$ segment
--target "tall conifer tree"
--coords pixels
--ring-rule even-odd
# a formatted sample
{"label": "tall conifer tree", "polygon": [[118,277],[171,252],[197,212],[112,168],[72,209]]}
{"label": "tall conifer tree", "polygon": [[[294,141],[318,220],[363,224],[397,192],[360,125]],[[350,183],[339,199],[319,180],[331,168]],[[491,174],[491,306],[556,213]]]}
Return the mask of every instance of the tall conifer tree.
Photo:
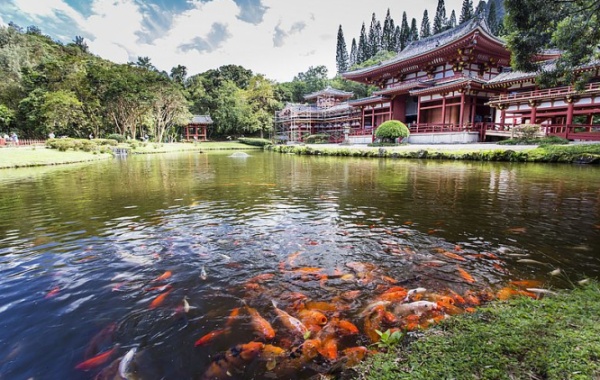
{"label": "tall conifer tree", "polygon": [[356,40],[354,37],[352,40],[350,53],[349,60],[349,68],[350,68],[356,64],[357,64],[357,45]]}
{"label": "tall conifer tree", "polygon": [[473,8],[473,1],[471,0],[463,0],[461,11],[461,14],[459,19],[459,23],[462,24],[468,21],[473,18],[474,13]]}
{"label": "tall conifer tree", "polygon": [[495,1],[492,0],[490,3],[488,12],[487,21],[489,27],[491,32],[495,35],[498,35],[499,30],[498,25],[496,6]]}
{"label": "tall conifer tree", "polygon": [[420,37],[421,39],[429,37],[431,34],[431,28],[430,21],[428,15],[428,11],[424,10],[422,21],[421,20]]}
{"label": "tall conifer tree", "polygon": [[358,46],[357,51],[357,63],[361,63],[365,61],[370,58],[370,48],[369,48],[367,39],[366,30],[364,22],[363,23],[361,29]]}
{"label": "tall conifer tree", "polygon": [[412,18],[411,25],[409,32],[409,43],[412,42],[417,41],[419,38],[419,34],[417,26],[417,22],[415,18]]}
{"label": "tall conifer tree", "polygon": [[391,51],[395,51],[395,44],[394,37],[395,27],[394,22],[390,14],[390,9],[388,8],[386,16],[384,23],[382,34],[382,46],[384,50]]}
{"label": "tall conifer tree", "polygon": [[396,52],[400,52],[401,50],[401,29],[399,25],[397,25],[394,32],[394,51]]}
{"label": "tall conifer tree", "polygon": [[338,74],[345,72],[349,66],[349,60],[347,48],[343,34],[342,25],[340,25],[338,31],[337,38],[336,61],[336,65]]}
{"label": "tall conifer tree", "polygon": [[447,24],[447,20],[445,4],[444,0],[438,0],[437,9],[436,7],[436,12],[433,23],[433,29],[432,33],[435,34],[439,33],[445,30]]}
{"label": "tall conifer tree", "polygon": [[403,12],[402,21],[400,29],[400,50],[404,50],[404,49],[407,45],[409,41],[410,32],[410,28],[408,24],[406,12]]}
{"label": "tall conifer tree", "polygon": [[446,27],[446,29],[451,29],[457,26],[456,19],[456,15],[454,10],[452,10],[451,15],[448,21],[448,23]]}
{"label": "tall conifer tree", "polygon": [[486,9],[486,3],[484,0],[480,0],[474,12],[474,17],[485,17]]}
{"label": "tall conifer tree", "polygon": [[368,34],[368,38],[367,43],[369,48],[369,52],[366,59],[368,59],[375,55],[379,49],[381,37],[378,35],[377,28],[377,22],[376,15],[377,14],[373,13],[369,31]]}

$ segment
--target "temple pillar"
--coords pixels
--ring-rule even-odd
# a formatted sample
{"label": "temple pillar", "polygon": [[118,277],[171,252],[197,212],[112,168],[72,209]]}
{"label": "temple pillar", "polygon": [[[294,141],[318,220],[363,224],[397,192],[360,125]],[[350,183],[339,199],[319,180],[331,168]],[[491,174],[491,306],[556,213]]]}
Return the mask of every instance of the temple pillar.
{"label": "temple pillar", "polygon": [[459,126],[461,127],[463,126],[465,102],[465,95],[464,91],[461,91],[461,100],[459,118]]}
{"label": "temple pillar", "polygon": [[442,105],[442,124],[445,124],[446,114],[446,94],[442,94],[443,98]]}

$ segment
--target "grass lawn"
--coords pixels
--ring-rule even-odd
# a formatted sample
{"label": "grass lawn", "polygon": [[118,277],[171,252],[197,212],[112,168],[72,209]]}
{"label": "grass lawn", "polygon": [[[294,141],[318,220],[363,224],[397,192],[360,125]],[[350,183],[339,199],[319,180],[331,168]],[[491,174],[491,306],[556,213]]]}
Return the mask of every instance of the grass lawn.
{"label": "grass lawn", "polygon": [[[92,161],[111,158],[113,155],[107,154],[69,150],[61,152],[55,149],[48,149],[44,146],[24,146],[20,147],[6,147],[0,148],[0,169],[28,167],[50,165],[56,165]],[[260,147],[252,146],[236,142],[204,142],[200,143],[165,143],[161,144],[151,143],[141,144],[131,152],[135,154],[167,153],[172,152],[195,151],[228,150],[242,150],[261,149]],[[129,146],[127,143],[123,146]]]}

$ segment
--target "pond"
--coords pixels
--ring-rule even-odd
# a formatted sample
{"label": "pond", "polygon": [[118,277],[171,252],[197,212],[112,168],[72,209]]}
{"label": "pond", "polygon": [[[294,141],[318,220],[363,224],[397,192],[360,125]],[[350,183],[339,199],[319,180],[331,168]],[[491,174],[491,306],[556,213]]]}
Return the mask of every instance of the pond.
{"label": "pond", "polygon": [[600,168],[593,166],[391,160],[299,156],[251,151],[246,156],[227,152],[142,155],[82,165],[8,170],[0,172],[0,378],[111,379],[121,377],[145,379],[259,378],[303,379],[352,364],[377,337],[375,330],[412,329],[473,308],[506,292],[539,295],[534,289],[563,289],[600,273]]}

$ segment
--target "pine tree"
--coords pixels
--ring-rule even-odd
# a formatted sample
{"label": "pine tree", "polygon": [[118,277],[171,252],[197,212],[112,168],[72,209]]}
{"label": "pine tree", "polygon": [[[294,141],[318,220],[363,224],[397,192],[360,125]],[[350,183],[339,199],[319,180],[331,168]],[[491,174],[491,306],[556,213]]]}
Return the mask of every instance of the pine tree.
{"label": "pine tree", "polygon": [[461,24],[462,24],[468,21],[473,18],[474,13],[473,8],[473,1],[471,0],[463,0],[459,22]]}
{"label": "pine tree", "polygon": [[360,34],[357,52],[357,63],[361,63],[369,59],[370,57],[370,50],[368,44],[366,33],[366,30],[364,22],[363,22]]}
{"label": "pine tree", "polygon": [[400,29],[400,50],[404,50],[407,45],[409,41],[410,32],[410,28],[408,24],[406,12],[403,12],[402,21]]}
{"label": "pine tree", "polygon": [[375,55],[379,50],[380,42],[381,38],[377,30],[377,25],[378,21],[377,21],[375,13],[373,13],[370,28],[369,30],[367,44],[368,44],[369,52],[367,59],[368,59]]}
{"label": "pine tree", "polygon": [[434,18],[433,27],[433,35],[444,31],[447,24],[446,9],[444,0],[438,0],[438,2],[436,10],[436,14]]}
{"label": "pine tree", "polygon": [[499,30],[497,16],[495,0],[490,2],[487,19],[487,23],[489,27],[491,32],[495,35],[498,35]]}
{"label": "pine tree", "polygon": [[395,27],[393,19],[391,17],[389,8],[388,8],[386,16],[384,23],[382,34],[382,46],[384,50],[390,51],[394,51],[394,35]]}
{"label": "pine tree", "polygon": [[356,63],[357,65],[357,45],[356,40],[354,37],[352,40],[350,53],[349,60],[349,68],[353,67]]}
{"label": "pine tree", "polygon": [[401,30],[400,26],[396,26],[395,30],[394,31],[394,51],[396,52],[400,52],[401,50]]}
{"label": "pine tree", "polygon": [[376,43],[376,47],[374,55],[378,52],[383,49],[383,48],[382,27],[380,21],[378,20],[375,27],[375,33],[376,39],[375,37]]}
{"label": "pine tree", "polygon": [[474,17],[485,17],[486,7],[486,3],[484,0],[480,0],[476,8],[474,13]]}
{"label": "pine tree", "polygon": [[409,43],[412,42],[417,41],[419,38],[419,34],[417,26],[417,22],[415,18],[412,18],[411,25],[409,32]]}
{"label": "pine tree", "polygon": [[457,26],[456,19],[456,15],[454,10],[452,10],[450,18],[446,27],[446,29],[451,29]]}
{"label": "pine tree", "polygon": [[349,64],[349,60],[347,48],[344,37],[342,27],[340,24],[338,31],[337,38],[336,60],[336,64],[338,75],[348,70]]}
{"label": "pine tree", "polygon": [[421,39],[429,37],[431,34],[431,28],[427,10],[424,10],[422,21],[421,20],[420,37]]}

